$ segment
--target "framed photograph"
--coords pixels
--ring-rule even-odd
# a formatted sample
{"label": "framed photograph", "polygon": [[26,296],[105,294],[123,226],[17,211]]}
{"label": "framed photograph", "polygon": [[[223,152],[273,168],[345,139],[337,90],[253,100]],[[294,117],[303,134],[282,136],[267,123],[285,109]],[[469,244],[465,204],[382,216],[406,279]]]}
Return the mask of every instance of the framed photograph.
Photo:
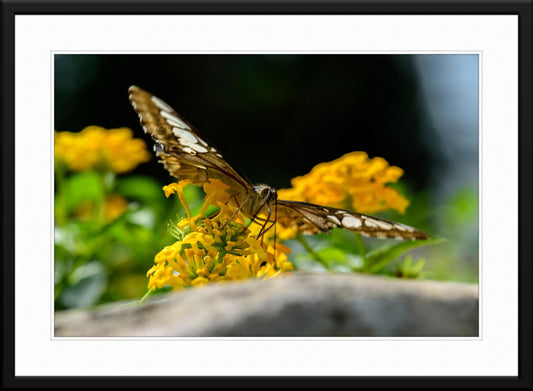
{"label": "framed photograph", "polygon": [[134,13],[123,5],[111,3],[91,9],[68,3],[52,14],[4,3],[4,171],[5,339],[5,377],[11,385],[76,384],[166,384],[243,385],[251,379],[273,385],[322,384],[387,386],[478,385],[483,381],[526,387],[531,381],[531,336],[530,245],[531,225],[531,157],[522,153],[531,143],[531,41],[531,1],[515,5],[430,5],[379,6],[354,1],[344,5],[306,4],[221,6],[181,3],[154,5],[139,3]]}
{"label": "framed photograph", "polygon": [[[479,53],[419,54],[325,53],[137,54],[78,54],[54,52],[55,198],[55,337],[225,337],[479,337],[478,279],[479,269],[478,211],[479,109]],[[155,293],[174,288],[181,313],[188,313],[183,300],[199,296],[185,294],[186,288],[253,279],[277,279],[286,275],[292,278],[276,283],[238,285],[261,298],[249,301],[247,291],[232,294],[228,304],[225,291],[211,290],[196,320],[187,315],[178,329],[173,319],[167,331],[160,321],[134,320],[129,327],[122,322],[125,312],[114,312],[115,327],[102,319],[94,323],[70,310],[142,297],[149,286]],[[394,302],[367,302],[356,299],[381,283]],[[410,316],[383,318],[348,308],[358,306],[381,307],[380,316],[387,316],[393,307]],[[208,220],[197,220],[206,207],[215,207],[221,202],[229,207]],[[78,125],[99,116],[97,123],[126,123],[127,128],[106,129],[93,125]],[[166,200],[170,187],[185,184],[184,195]],[[183,103],[161,98],[182,90]],[[165,85],[156,96],[130,81],[147,76],[138,83],[151,91]],[[431,99],[450,102],[432,113]],[[435,289],[452,300],[426,298]],[[159,305],[164,313],[170,311],[169,295],[161,295],[167,299]],[[327,319],[327,325],[305,318],[302,313]],[[226,321],[209,317],[225,307]],[[165,234],[170,220],[181,232]],[[449,143],[450,156],[442,156],[441,145]],[[328,293],[312,293],[315,281]],[[78,252],[73,249],[72,241],[87,244]],[[301,308],[292,321],[288,307]],[[386,277],[377,279],[351,280],[363,276]],[[356,287],[360,288],[343,300],[343,294]],[[185,118],[198,117],[198,127]],[[310,291],[305,301],[297,292]],[[239,214],[251,223],[238,223]],[[168,258],[170,248],[180,253]],[[96,207],[103,197],[103,212]],[[433,124],[431,115],[443,117]],[[179,115],[172,107],[184,106]],[[448,286],[441,281],[463,282]],[[239,311],[231,314],[229,302]],[[222,234],[209,233],[218,226]],[[196,112],[186,108],[193,101]],[[285,302],[277,309],[271,302]],[[166,74],[178,75],[168,82]],[[71,74],[80,74],[73,84]],[[146,151],[153,144],[156,153]]]}

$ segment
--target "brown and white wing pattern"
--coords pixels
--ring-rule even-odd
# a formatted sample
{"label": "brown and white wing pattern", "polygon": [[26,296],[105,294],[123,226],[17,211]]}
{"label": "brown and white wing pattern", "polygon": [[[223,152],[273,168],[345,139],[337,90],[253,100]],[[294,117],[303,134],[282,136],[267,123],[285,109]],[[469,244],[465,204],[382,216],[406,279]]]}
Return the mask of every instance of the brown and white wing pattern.
{"label": "brown and white wing pattern", "polygon": [[[246,198],[247,202],[257,198],[250,195],[256,192],[252,184],[227,163],[219,152],[208,144],[191,125],[164,101],[136,86],[130,86],[129,97],[132,105],[138,115],[144,131],[150,134],[156,143],[155,152],[170,174],[180,180],[190,179],[194,184],[202,185],[212,179],[219,179],[230,186],[227,192],[234,196],[238,205],[242,205]],[[429,239],[427,235],[411,227],[398,223],[349,211],[302,202],[274,199],[275,205],[269,205],[276,209],[277,223],[285,227],[297,226],[299,231],[306,234],[314,234],[338,227],[354,231],[367,236],[402,239]],[[255,210],[254,205],[250,205],[249,210]]]}
{"label": "brown and white wing pattern", "polygon": [[426,234],[409,226],[379,218],[335,208],[321,206],[309,203],[284,200],[277,200],[277,222],[283,226],[290,227],[296,223],[299,231],[305,234],[316,234],[320,232],[328,231],[336,227],[344,228],[368,236],[383,238],[406,239],[410,240],[423,239],[430,239]]}
{"label": "brown and white wing pattern", "polygon": [[201,185],[213,178],[221,180],[230,186],[234,193],[240,193],[254,191],[253,186],[240,174],[227,163],[219,152],[205,141],[194,128],[169,105],[159,98],[136,86],[130,86],[129,91],[129,98],[132,105],[139,117],[142,126],[145,132],[150,134],[156,143],[154,148],[158,157],[172,176],[180,180],[189,179],[195,184]]}

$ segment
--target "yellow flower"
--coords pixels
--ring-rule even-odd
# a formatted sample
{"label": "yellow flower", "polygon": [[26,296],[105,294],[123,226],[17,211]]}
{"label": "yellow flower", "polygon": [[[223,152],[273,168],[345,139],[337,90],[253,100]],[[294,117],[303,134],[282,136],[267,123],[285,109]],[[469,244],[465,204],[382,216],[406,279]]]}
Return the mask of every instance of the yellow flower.
{"label": "yellow flower", "polygon": [[292,188],[279,190],[278,195],[280,199],[303,201],[340,208],[354,210],[360,213],[375,213],[391,209],[404,213],[406,208],[409,204],[408,200],[396,190],[386,185],[395,182],[403,175],[403,171],[400,167],[390,166],[385,159],[378,157],[370,159],[365,152],[351,152],[333,161],[318,164],[306,175],[294,178],[291,180]]}
{"label": "yellow flower", "polygon": [[145,142],[141,139],[133,138],[133,132],[128,128],[106,129],[96,126],[88,126],[78,133],[64,132],[55,132],[55,140],[54,151],[56,164],[63,164],[72,171],[82,171],[94,169],[103,169],[118,173],[124,173],[132,170],[139,164],[150,160],[151,156],[147,150]]}
{"label": "yellow flower", "polygon": [[[158,289],[167,286],[177,289],[200,286],[210,283],[255,278],[270,278],[278,276],[294,268],[286,256],[291,250],[277,242],[275,246],[263,238],[257,239],[245,225],[242,217],[236,214],[234,210],[226,204],[230,197],[225,191],[229,186],[218,180],[214,179],[204,185],[204,190],[206,194],[204,204],[199,214],[182,219],[172,230],[178,236],[178,241],[166,247],[155,256],[155,264],[147,273],[149,289]],[[185,208],[189,209],[182,191],[186,183],[166,185],[164,189],[167,196],[173,193],[177,193]],[[220,211],[212,218],[201,218],[209,205],[220,206]]]}
{"label": "yellow flower", "polygon": [[121,216],[127,209],[128,205],[128,201],[123,197],[117,194],[110,194],[107,198],[104,205],[104,220],[108,222],[112,221]]}
{"label": "yellow flower", "polygon": [[181,203],[186,211],[188,217],[192,216],[191,215],[191,212],[187,202],[184,196],[183,191],[184,187],[192,183],[191,182],[190,180],[184,180],[177,183],[173,183],[169,185],[163,187],[163,191],[165,192],[165,196],[168,198],[171,194],[176,193],[177,193]]}
{"label": "yellow flower", "polygon": [[[110,223],[123,214],[128,209],[128,200],[117,194],[109,194],[106,198],[103,204],[103,221],[106,223]],[[77,218],[81,220],[89,220],[95,217],[97,207],[94,201],[87,200],[82,202],[81,202],[74,212]]]}
{"label": "yellow flower", "polygon": [[[278,224],[282,222],[279,216],[276,224],[270,228],[264,233],[263,238],[267,243],[280,242],[291,239],[295,237],[299,231],[297,225],[293,224],[289,221],[283,221],[283,224]],[[249,226],[252,236],[257,236],[263,227],[263,225],[255,223]],[[259,213],[258,215],[259,221],[265,221],[268,215],[264,213]],[[271,222],[269,222],[266,228],[270,227]],[[289,199],[288,197],[283,199]]]}

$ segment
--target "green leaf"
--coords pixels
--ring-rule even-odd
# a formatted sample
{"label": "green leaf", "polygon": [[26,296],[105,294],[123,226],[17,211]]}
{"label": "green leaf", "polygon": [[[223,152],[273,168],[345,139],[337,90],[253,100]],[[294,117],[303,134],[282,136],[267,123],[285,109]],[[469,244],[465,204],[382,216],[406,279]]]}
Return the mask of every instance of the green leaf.
{"label": "green leaf", "polygon": [[[209,205],[206,211],[203,216],[206,217],[208,217],[212,215],[219,210],[221,209],[212,205]],[[193,216],[194,214],[194,208],[193,210]]]}
{"label": "green leaf", "polygon": [[364,255],[365,252],[363,240],[359,234],[345,229],[336,228],[331,231],[331,234],[321,234],[320,236],[331,243],[335,247],[340,248],[347,252],[359,255]]}
{"label": "green leaf", "polygon": [[155,254],[158,242],[155,232],[151,229],[148,229],[139,225],[123,223],[124,224],[116,224],[107,231],[110,237],[127,247],[131,253],[135,255],[136,258],[152,259]]}
{"label": "green leaf", "polygon": [[324,260],[329,263],[334,262],[339,262],[343,263],[346,262],[347,256],[346,257],[346,252],[341,249],[333,247],[327,247],[317,251],[318,255]]}
{"label": "green leaf", "polygon": [[148,203],[164,199],[164,193],[159,182],[151,178],[144,176],[129,176],[127,177],[117,179],[116,190],[122,195],[128,198],[136,200],[143,201]]}
{"label": "green leaf", "polygon": [[405,257],[403,264],[400,264],[396,273],[396,276],[399,277],[413,279],[422,277],[422,270],[425,264],[425,259],[422,258],[414,262],[412,256],[409,255]]}
{"label": "green leaf", "polygon": [[59,299],[62,306],[66,308],[79,307],[87,307],[96,304],[106,288],[106,271],[99,262],[95,261],[78,267],[71,275],[69,281],[71,285],[65,288],[60,294]]}
{"label": "green leaf", "polygon": [[183,190],[184,196],[191,210],[192,215],[195,215],[199,213],[203,205],[204,201],[204,193],[201,187],[193,185],[187,185]]}
{"label": "green leaf", "polygon": [[203,201],[204,194],[202,188],[198,186],[190,184],[186,186],[185,186],[183,190],[184,195],[188,202]]}
{"label": "green leaf", "polygon": [[420,247],[444,242],[446,239],[436,238],[426,240],[406,241],[390,246],[385,246],[377,249],[367,254],[365,270],[370,273],[376,273],[383,269],[387,264],[407,251]]}
{"label": "green leaf", "polygon": [[349,272],[353,271],[354,267],[353,263],[355,255],[346,253],[347,252],[342,249],[334,247],[326,247],[316,252],[320,258],[324,260],[328,266],[329,270],[337,272]]}
{"label": "green leaf", "polygon": [[102,202],[104,195],[104,188],[101,176],[95,172],[85,172],[73,175],[65,180],[65,186],[64,188],[67,211],[71,211],[80,205],[81,202],[89,200],[98,203]]}

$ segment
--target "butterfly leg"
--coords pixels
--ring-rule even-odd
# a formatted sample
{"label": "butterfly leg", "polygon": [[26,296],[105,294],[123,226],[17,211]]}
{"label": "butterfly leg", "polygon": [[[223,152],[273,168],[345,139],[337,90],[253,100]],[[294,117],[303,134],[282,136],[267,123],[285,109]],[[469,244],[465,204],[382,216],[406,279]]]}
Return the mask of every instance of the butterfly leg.
{"label": "butterfly leg", "polygon": [[268,215],[266,219],[255,215],[252,221],[258,224],[262,224],[262,228],[257,236],[257,238],[261,237],[261,243],[263,243],[263,239],[265,234],[274,226],[274,244],[273,242],[274,250],[273,254],[275,263],[276,259],[276,242],[277,244],[276,235],[277,209],[277,202],[275,205],[274,219],[270,225],[268,225],[270,221],[271,214],[271,209],[269,204],[267,204]]}
{"label": "butterfly leg", "polygon": [[[257,216],[255,216],[254,221],[255,222],[259,224],[255,219],[263,221],[262,227],[257,237],[264,237],[264,236],[272,227],[276,228],[277,216],[277,202],[275,205],[275,216],[271,223],[270,217],[271,217],[272,213],[270,206],[270,204],[267,204],[267,208],[268,214],[266,219],[261,218]],[[274,244],[276,240],[276,234],[274,234]],[[268,225],[270,223],[272,224]]]}
{"label": "butterfly leg", "polygon": [[238,201],[235,195],[234,194],[233,198],[237,207],[237,208],[231,217],[226,221],[222,227],[223,228],[225,228],[227,224],[233,220],[241,211],[246,204],[248,203],[249,199],[249,198],[245,200],[242,204],[243,205],[239,205]]}
{"label": "butterfly leg", "polygon": [[261,237],[261,242],[263,241],[264,233],[266,233],[266,227],[270,219],[271,214],[271,210],[270,205],[268,202],[266,205],[268,214],[257,236],[258,238]]}
{"label": "butterfly leg", "polygon": [[263,235],[267,232],[273,227],[275,227],[275,224],[277,220],[271,220],[267,219],[257,216],[255,216],[250,222],[247,227],[252,223],[255,223],[262,226],[262,227],[266,225],[268,223],[272,223],[262,232],[262,236]]}

